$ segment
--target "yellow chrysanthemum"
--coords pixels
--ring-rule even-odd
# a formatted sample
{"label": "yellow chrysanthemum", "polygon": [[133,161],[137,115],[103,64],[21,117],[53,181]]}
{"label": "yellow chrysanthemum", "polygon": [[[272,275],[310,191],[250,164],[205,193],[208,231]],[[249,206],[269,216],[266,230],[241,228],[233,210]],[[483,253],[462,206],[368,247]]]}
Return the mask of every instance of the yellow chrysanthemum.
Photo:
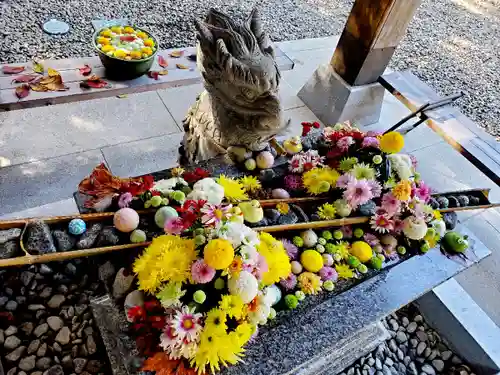
{"label": "yellow chrysanthemum", "polygon": [[335,266],[335,268],[336,270],[339,278],[348,279],[352,278],[355,276],[353,270],[347,265],[343,264],[339,264]]}
{"label": "yellow chrysanthemum", "polygon": [[245,176],[241,178],[240,179],[239,181],[242,185],[244,190],[249,193],[252,192],[258,191],[262,187],[260,181],[254,176]]}
{"label": "yellow chrysanthemum", "polygon": [[322,283],[321,282],[321,278],[317,275],[313,273],[309,272],[302,272],[297,278],[298,284],[302,292],[306,294],[316,294],[320,292]]}
{"label": "yellow chrysanthemum", "polygon": [[217,178],[217,183],[224,188],[224,195],[226,199],[230,202],[237,202],[247,200],[249,199],[248,195],[245,193],[243,185],[239,182],[235,180],[224,175],[220,175],[218,179]]}
{"label": "yellow chrysanthemum", "polygon": [[243,346],[247,343],[255,332],[257,328],[253,325],[247,322],[243,322],[236,327],[235,331],[231,333],[235,335],[239,345]]}
{"label": "yellow chrysanthemum", "polygon": [[172,177],[182,177],[185,171],[185,169],[181,167],[176,167],[171,170]]}
{"label": "yellow chrysanthemum", "polygon": [[229,334],[225,331],[219,332],[204,329],[200,335],[200,341],[195,356],[191,360],[191,366],[194,366],[199,374],[204,373],[208,369],[213,373],[220,370],[220,365],[228,366],[238,363],[243,355],[244,350],[240,342],[239,334]]}
{"label": "yellow chrysanthemum", "polygon": [[189,278],[191,266],[197,256],[193,239],[186,239],[171,235],[163,235],[153,239],[153,241],[135,261],[133,267],[134,272],[138,278],[139,289],[152,293],[155,293],[163,283],[169,281],[182,283]]}
{"label": "yellow chrysanthemum", "polygon": [[280,214],[285,215],[289,213],[290,208],[289,204],[288,204],[284,202],[281,202],[276,205],[276,208]]}
{"label": "yellow chrysanthemum", "polygon": [[403,180],[396,184],[392,190],[392,193],[396,199],[403,201],[407,201],[410,199],[411,195],[411,184],[409,180]]}
{"label": "yellow chrysanthemum", "polygon": [[230,318],[235,317],[233,318],[239,319],[243,316],[244,304],[240,296],[236,295],[223,295],[219,304],[220,309],[226,313]]}
{"label": "yellow chrysanthemum", "polygon": [[326,220],[332,220],[334,219],[336,214],[336,210],[335,206],[329,203],[326,203],[319,207],[319,208],[317,212],[318,215],[321,219]]}
{"label": "yellow chrysanthemum", "polygon": [[234,258],[234,249],[229,241],[225,239],[212,239],[205,245],[204,250],[204,260],[207,265],[217,270],[225,269],[230,266]]}
{"label": "yellow chrysanthemum", "polygon": [[214,308],[208,312],[206,317],[205,324],[205,329],[213,330],[211,331],[213,332],[226,331],[227,329],[226,320],[227,322],[227,316],[226,312],[218,308]]}
{"label": "yellow chrysanthemum", "polygon": [[399,152],[403,149],[404,145],[404,139],[402,135],[398,132],[393,131],[380,136],[380,149],[384,152],[390,154]]}
{"label": "yellow chrysanthemum", "polygon": [[433,213],[434,217],[436,220],[440,220],[442,219],[442,215],[440,211],[438,210],[434,210]]}
{"label": "yellow chrysanthemum", "polygon": [[322,167],[320,168],[314,168],[304,173],[302,177],[304,186],[308,192],[315,195],[325,193],[329,191],[331,187],[335,186],[335,184],[340,175],[336,170],[328,167]]}
{"label": "yellow chrysanthemum", "polygon": [[264,257],[268,266],[268,271],[263,274],[262,281],[264,285],[271,285],[280,281],[280,279],[285,278],[291,273],[291,267],[290,260],[285,250],[281,241],[276,240],[273,236],[268,233],[260,233],[259,237],[261,242],[257,247],[258,252]]}

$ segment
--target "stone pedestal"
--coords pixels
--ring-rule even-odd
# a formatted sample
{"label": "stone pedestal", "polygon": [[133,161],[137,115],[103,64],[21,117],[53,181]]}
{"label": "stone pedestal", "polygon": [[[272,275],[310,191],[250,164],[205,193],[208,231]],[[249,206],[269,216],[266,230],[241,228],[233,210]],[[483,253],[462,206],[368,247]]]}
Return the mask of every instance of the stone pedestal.
{"label": "stone pedestal", "polygon": [[378,83],[356,86],[351,86],[334,71],[333,67],[329,64],[325,64],[320,66],[299,92],[298,96],[321,121],[326,125],[333,125],[338,122],[351,121],[356,125],[361,127],[378,122],[380,115],[385,89]]}

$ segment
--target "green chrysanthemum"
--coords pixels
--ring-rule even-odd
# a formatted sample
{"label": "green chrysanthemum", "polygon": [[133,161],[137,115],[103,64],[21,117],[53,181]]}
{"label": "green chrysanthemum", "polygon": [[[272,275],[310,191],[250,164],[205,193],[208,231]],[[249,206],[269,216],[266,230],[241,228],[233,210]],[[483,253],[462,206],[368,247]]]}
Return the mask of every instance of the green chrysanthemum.
{"label": "green chrysanthemum", "polygon": [[376,178],[377,174],[376,170],[369,165],[364,163],[359,163],[355,165],[354,165],[352,169],[351,173],[355,178],[359,180],[360,179],[372,180]]}
{"label": "green chrysanthemum", "polygon": [[358,163],[358,159],[355,157],[350,157],[348,158],[344,158],[340,161],[338,170],[339,169],[344,172],[348,172],[349,171]]}

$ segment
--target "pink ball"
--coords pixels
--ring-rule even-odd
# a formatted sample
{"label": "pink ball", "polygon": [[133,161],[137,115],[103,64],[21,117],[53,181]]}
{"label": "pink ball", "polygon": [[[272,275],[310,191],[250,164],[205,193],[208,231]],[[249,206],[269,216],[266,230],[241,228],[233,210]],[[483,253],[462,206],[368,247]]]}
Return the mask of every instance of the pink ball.
{"label": "pink ball", "polygon": [[285,190],[281,188],[277,188],[272,190],[272,197],[276,199],[286,199],[290,198],[290,194]]}
{"label": "pink ball", "polygon": [[260,169],[268,169],[272,167],[274,163],[274,157],[271,152],[267,151],[262,151],[257,155],[256,160],[257,167]]}
{"label": "pink ball", "polygon": [[122,208],[114,214],[113,223],[116,229],[122,232],[131,232],[137,228],[139,224],[139,217],[138,213],[134,210],[130,208]]}

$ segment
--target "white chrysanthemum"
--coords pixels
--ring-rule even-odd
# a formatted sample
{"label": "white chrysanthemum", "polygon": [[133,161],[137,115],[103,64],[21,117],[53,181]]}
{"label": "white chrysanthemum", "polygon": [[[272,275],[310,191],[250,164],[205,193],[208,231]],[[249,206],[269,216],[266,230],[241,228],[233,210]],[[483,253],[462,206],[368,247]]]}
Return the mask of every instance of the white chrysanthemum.
{"label": "white chrysanthemum", "polygon": [[212,178],[205,178],[193,184],[193,190],[188,194],[187,199],[198,200],[205,200],[209,203],[215,205],[220,205],[224,197],[224,188],[220,185]]}
{"label": "white chrysanthemum", "polygon": [[400,180],[409,180],[413,175],[413,168],[411,159],[408,155],[402,154],[392,154],[387,156],[391,163],[391,168],[395,171],[398,176]]}
{"label": "white chrysanthemum", "polygon": [[253,246],[243,245],[239,250],[243,263],[252,265],[252,266],[256,265],[259,259],[259,254],[255,247]]}
{"label": "white chrysanthemum", "polygon": [[243,224],[236,222],[228,222],[219,228],[219,238],[226,239],[231,242],[232,246],[236,248],[242,244],[251,246],[255,246],[260,243],[257,232],[254,231],[250,228]]}
{"label": "white chrysanthemum", "polygon": [[444,236],[444,235],[446,231],[446,225],[444,221],[440,219],[439,220],[435,219],[437,220],[434,220],[430,223],[432,227],[440,237]]}
{"label": "white chrysanthemum", "polygon": [[190,308],[187,306],[183,306],[181,310],[176,311],[174,316],[170,325],[174,330],[175,335],[179,337],[180,340],[184,340],[189,342],[197,339],[199,335],[203,328],[200,323],[200,319],[202,318],[202,314],[194,312],[196,308]]}
{"label": "white chrysanthemum", "polygon": [[160,192],[164,195],[167,195],[174,190],[175,186],[179,184],[179,185],[183,185],[188,186],[187,182],[183,179],[179,177],[174,177],[167,179],[163,179],[155,182],[152,189]]}
{"label": "white chrysanthemum", "polygon": [[403,232],[405,236],[413,240],[420,240],[424,238],[427,232],[427,225],[424,219],[418,218],[414,216],[408,216],[404,221]]}
{"label": "white chrysanthemum", "polygon": [[230,278],[228,281],[228,289],[231,295],[239,296],[245,304],[249,304],[258,294],[258,282],[254,275],[247,271],[240,271],[238,275]]}
{"label": "white chrysanthemum", "polygon": [[269,297],[267,297],[261,292],[256,298],[255,302],[252,306],[248,313],[249,322],[255,325],[259,324],[262,325],[266,323],[268,318],[271,311],[271,302]]}

